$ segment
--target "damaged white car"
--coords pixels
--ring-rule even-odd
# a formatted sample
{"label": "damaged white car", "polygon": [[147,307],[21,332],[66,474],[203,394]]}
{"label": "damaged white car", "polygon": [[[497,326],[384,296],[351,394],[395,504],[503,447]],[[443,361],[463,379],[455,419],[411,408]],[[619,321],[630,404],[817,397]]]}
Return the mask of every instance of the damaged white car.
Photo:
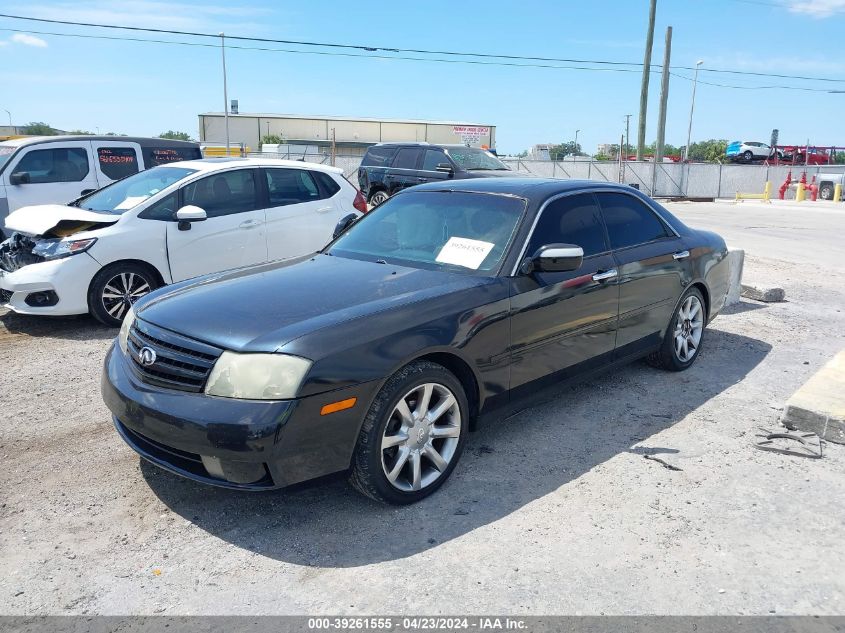
{"label": "damaged white car", "polygon": [[0,306],[25,314],[68,315],[88,313],[107,325],[118,326],[133,302],[157,287],[203,274],[309,254],[322,248],[332,237],[335,226],[344,216],[366,212],[365,198],[343,177],[341,169],[308,163],[267,159],[222,158],[179,162],[137,173],[66,205],[41,205],[21,208],[8,216],[4,225],[11,237],[0,245]]}

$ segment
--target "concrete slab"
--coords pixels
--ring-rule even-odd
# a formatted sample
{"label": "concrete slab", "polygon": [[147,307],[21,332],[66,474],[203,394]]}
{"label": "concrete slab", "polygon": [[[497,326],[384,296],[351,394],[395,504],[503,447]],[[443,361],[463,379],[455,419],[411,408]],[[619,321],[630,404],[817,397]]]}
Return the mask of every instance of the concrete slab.
{"label": "concrete slab", "polygon": [[745,252],[741,249],[728,248],[728,258],[730,269],[730,277],[729,288],[726,296],[725,307],[739,303],[742,288],[741,286]]}
{"label": "concrete slab", "polygon": [[787,428],[813,432],[828,441],[845,445],[845,350],[843,350],[816,373],[787,401],[781,421]]}
{"label": "concrete slab", "polygon": [[750,299],[765,302],[781,302],[785,300],[785,292],[783,288],[775,287],[766,287],[757,285],[745,284],[741,284],[741,296]]}

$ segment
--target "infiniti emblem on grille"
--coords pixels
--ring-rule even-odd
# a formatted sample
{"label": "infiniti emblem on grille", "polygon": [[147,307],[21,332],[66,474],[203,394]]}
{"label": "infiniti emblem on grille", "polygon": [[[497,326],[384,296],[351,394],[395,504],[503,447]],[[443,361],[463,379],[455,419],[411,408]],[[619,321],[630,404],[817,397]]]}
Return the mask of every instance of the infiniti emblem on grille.
{"label": "infiniti emblem on grille", "polygon": [[145,366],[149,366],[154,364],[156,362],[157,356],[155,351],[149,347],[144,347],[139,350],[138,355],[138,359],[141,364]]}

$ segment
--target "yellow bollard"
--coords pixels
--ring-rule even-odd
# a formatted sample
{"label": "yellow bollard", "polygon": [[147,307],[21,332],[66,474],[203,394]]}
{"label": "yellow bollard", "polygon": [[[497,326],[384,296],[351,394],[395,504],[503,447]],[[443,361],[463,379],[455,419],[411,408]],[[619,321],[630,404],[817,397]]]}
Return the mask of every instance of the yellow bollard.
{"label": "yellow bollard", "polygon": [[771,190],[771,182],[767,181],[764,188],[763,196],[763,200],[768,201],[770,200]]}
{"label": "yellow bollard", "polygon": [[840,200],[842,196],[842,184],[837,183],[834,188],[833,201],[840,201]]}
{"label": "yellow bollard", "polygon": [[799,182],[797,186],[796,195],[796,199],[795,197],[796,202],[800,202],[805,200],[806,195],[805,194],[805,187],[804,183]]}

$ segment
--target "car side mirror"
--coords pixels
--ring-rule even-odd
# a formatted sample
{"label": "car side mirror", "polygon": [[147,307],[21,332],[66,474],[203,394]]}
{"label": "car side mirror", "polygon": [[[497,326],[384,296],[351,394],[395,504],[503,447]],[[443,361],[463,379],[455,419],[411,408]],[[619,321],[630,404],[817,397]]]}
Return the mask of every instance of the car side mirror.
{"label": "car side mirror", "polygon": [[451,164],[447,163],[439,163],[436,167],[436,171],[449,174],[451,177],[454,173],[454,170]]}
{"label": "car side mirror", "polygon": [[532,257],[525,259],[520,269],[525,275],[535,271],[540,272],[567,272],[577,270],[582,264],[584,253],[580,246],[568,244],[548,244],[539,248]]}
{"label": "car side mirror", "polygon": [[208,218],[205,210],[194,205],[186,205],[177,210],[173,217],[178,221],[178,229],[182,231],[190,230],[192,222],[204,221]]}
{"label": "car side mirror", "polygon": [[29,172],[15,172],[10,175],[9,179],[10,185],[14,185],[31,184],[31,177]]}
{"label": "car side mirror", "polygon": [[334,229],[333,235],[333,239],[336,239],[356,222],[359,216],[353,213],[350,213],[339,220]]}

